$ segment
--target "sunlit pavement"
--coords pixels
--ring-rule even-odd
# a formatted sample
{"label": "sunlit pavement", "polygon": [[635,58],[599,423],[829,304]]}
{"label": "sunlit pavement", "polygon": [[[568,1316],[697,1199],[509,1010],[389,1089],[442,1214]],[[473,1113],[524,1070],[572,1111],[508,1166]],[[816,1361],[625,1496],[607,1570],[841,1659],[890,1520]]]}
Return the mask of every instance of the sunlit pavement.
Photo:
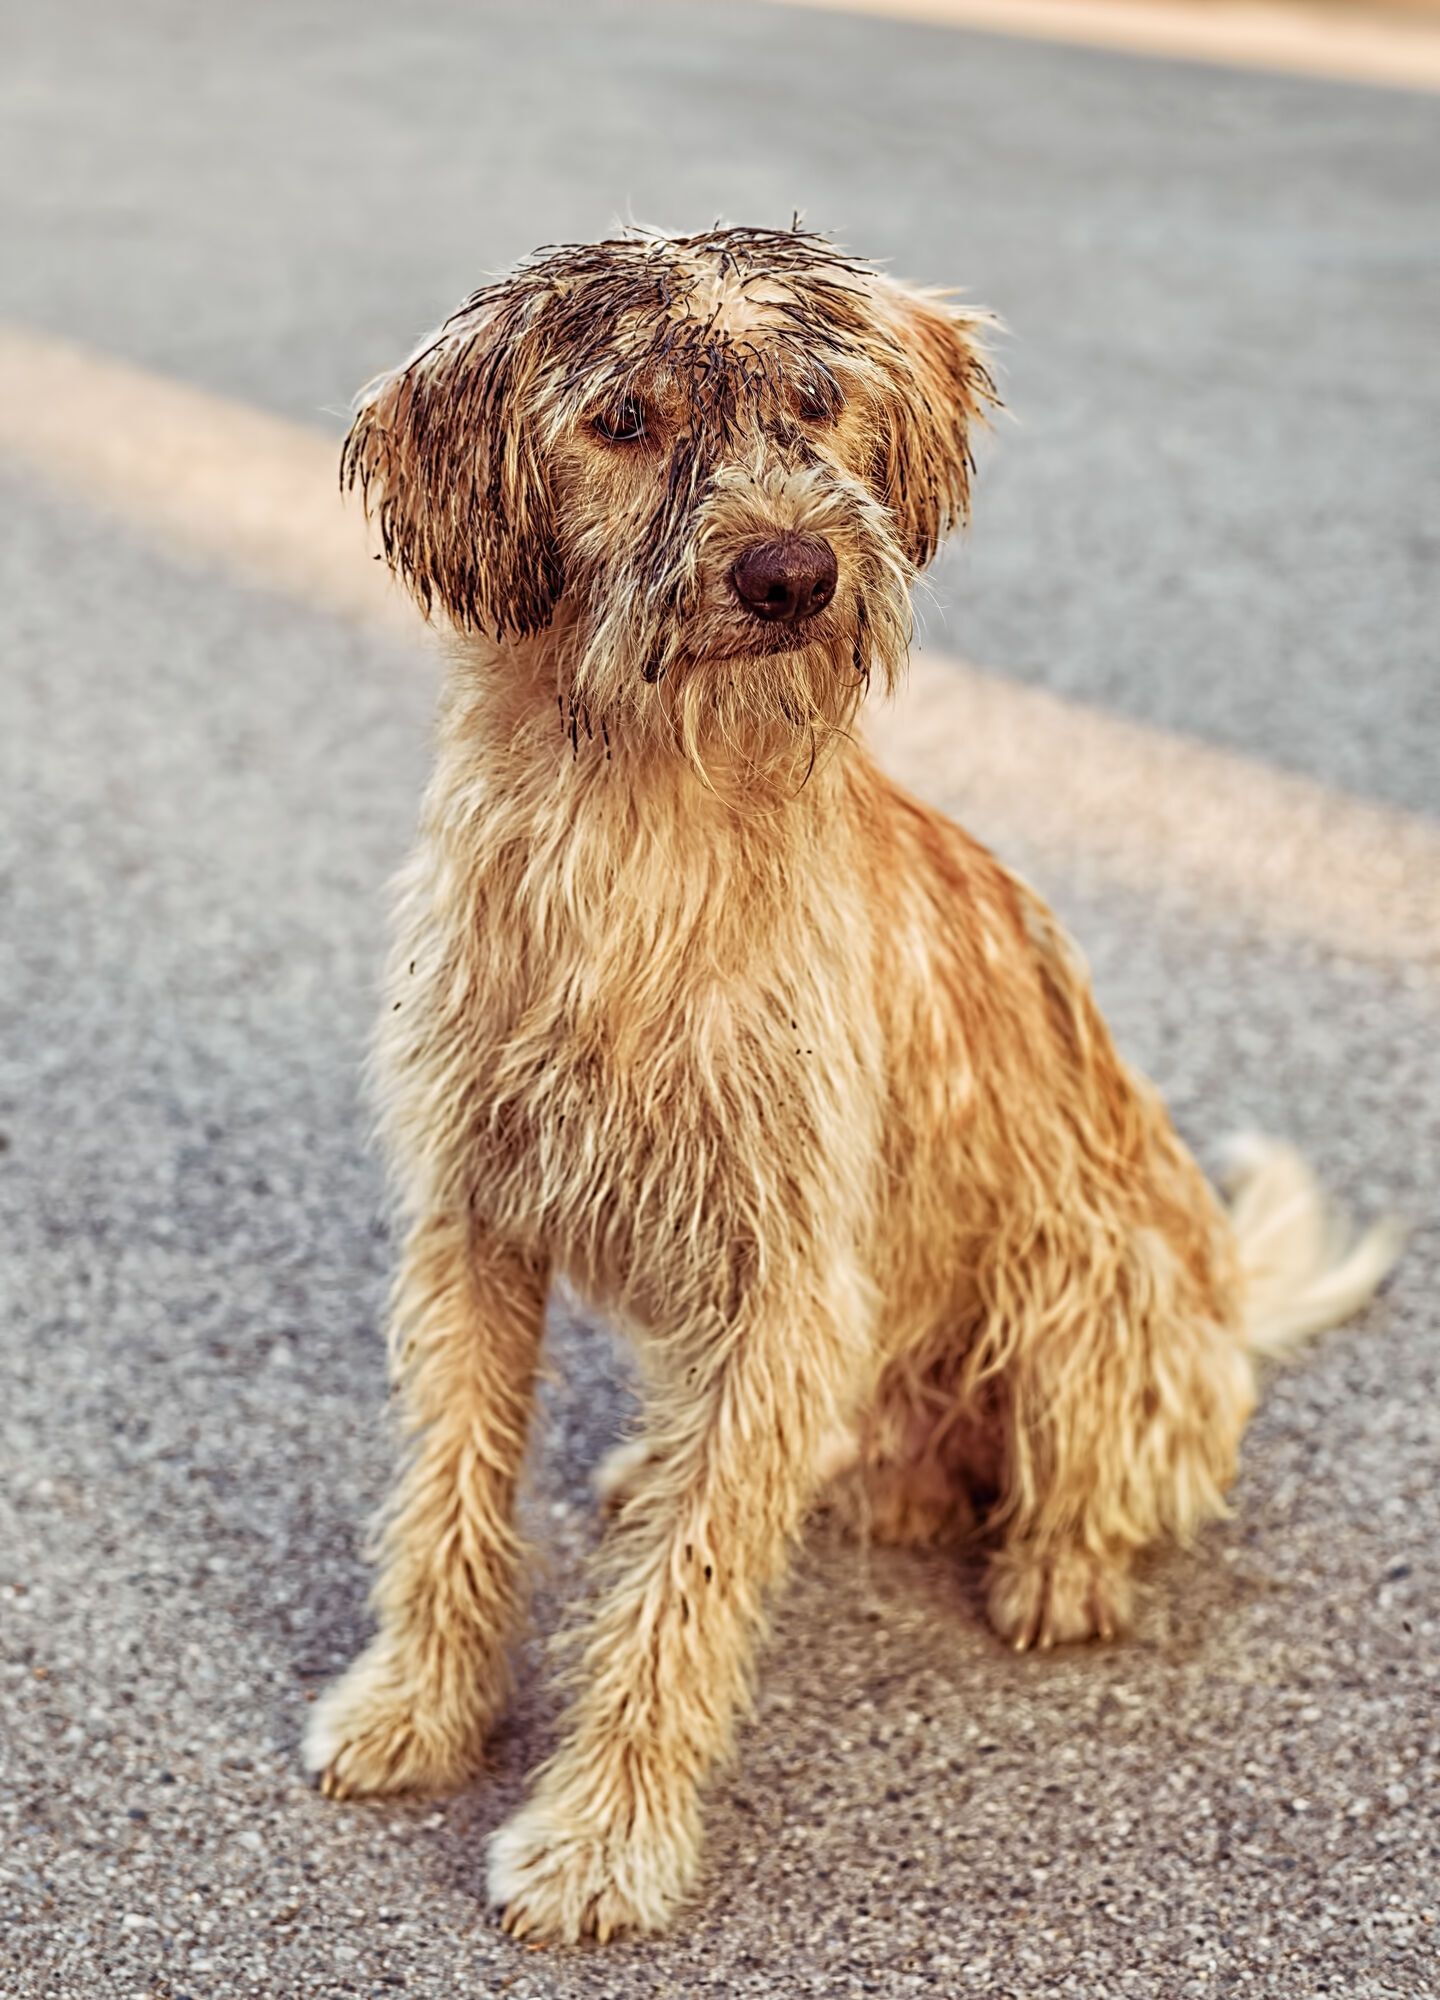
{"label": "sunlit pavement", "polygon": [[[0,442],[6,533],[1,542],[0,1354],[0,1988],[7,1996],[453,1994],[1430,1995],[1436,1979],[1436,1174],[1440,1160],[1436,370],[1432,228],[1440,104],[1417,94],[1003,40],[939,26],[757,6],[376,8],[35,9],[0,86]],[[1401,1208],[1419,1227],[1390,1294],[1268,1387],[1230,1525],[1151,1565],[1139,1633],[1123,1647],[1036,1662],[1003,1654],[980,1624],[973,1573],[939,1558],[870,1558],[818,1531],[783,1602],[738,1764],[714,1786],[703,1892],[674,1940],[596,1954],[527,1952],[493,1931],[480,1900],[482,1842],[551,1738],[542,1656],[593,1539],[585,1476],[629,1407],[620,1369],[599,1332],[562,1322],[531,1522],[547,1551],[517,1702],[486,1777],[453,1801],[337,1809],[305,1789],[294,1753],[306,1701],[364,1632],[361,1531],[387,1467],[377,1315],[388,1255],[357,1081],[391,871],[412,823],[435,673],[329,492],[344,401],[481,274],[541,240],[602,231],[618,208],[667,223],[786,218],[794,206],[915,278],[963,283],[1006,317],[1007,421],[986,456],[972,541],[940,570],[913,694],[880,731],[889,758],[1028,869],[1080,935],[1122,1044],[1160,1080],[1201,1152],[1240,1123],[1297,1137],[1356,1209]]]}

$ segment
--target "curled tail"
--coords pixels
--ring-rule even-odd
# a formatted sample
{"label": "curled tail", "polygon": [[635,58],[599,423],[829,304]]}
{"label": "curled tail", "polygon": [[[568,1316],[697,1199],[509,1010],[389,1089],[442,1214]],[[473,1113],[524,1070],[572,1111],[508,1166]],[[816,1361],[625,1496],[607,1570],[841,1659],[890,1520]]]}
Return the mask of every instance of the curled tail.
{"label": "curled tail", "polygon": [[1405,1229],[1395,1218],[1382,1219],[1357,1236],[1349,1220],[1332,1208],[1308,1164],[1296,1150],[1281,1142],[1249,1134],[1231,1142],[1223,1178],[1245,1281],[1245,1333],[1252,1352],[1270,1358],[1282,1358],[1306,1337],[1346,1320],[1371,1298],[1393,1267],[1404,1241]]}

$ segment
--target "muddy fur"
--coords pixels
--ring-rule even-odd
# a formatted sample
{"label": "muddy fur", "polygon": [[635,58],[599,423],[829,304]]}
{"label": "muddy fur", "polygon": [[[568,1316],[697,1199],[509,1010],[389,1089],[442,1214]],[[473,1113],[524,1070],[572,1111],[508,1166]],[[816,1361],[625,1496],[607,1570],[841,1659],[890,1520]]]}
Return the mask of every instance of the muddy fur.
{"label": "muddy fur", "polygon": [[[765,1603],[805,1515],[822,1498],[874,1535],[941,1543],[982,1527],[991,1542],[990,1618],[1015,1646],[1109,1635],[1124,1626],[1134,1553],[1220,1514],[1255,1391],[1253,1359],[1356,1307],[1382,1276],[1391,1241],[1337,1242],[1303,1162],[1260,1143],[1238,1162],[1236,1226],[1175,1134],[1157,1093],[1118,1058],[1079,960],[1041,901],[977,843],[882,775],[853,731],[859,701],[903,672],[913,579],[969,505],[974,433],[993,397],[980,316],[906,288],[804,231],[720,230],[553,249],[475,293],[405,367],[369,387],[344,450],[343,481],[362,490],[396,574],[454,633],[434,771],[416,854],[402,879],[375,1081],[407,1236],[394,1291],[391,1352],[409,1445],[382,1531],[374,1642],[314,1711],[306,1759],[337,1796],[455,1784],[475,1770],[504,1693],[523,1557],[513,1519],[549,1286],[561,1279],[635,1342],[646,1386],[642,1431],[602,1475],[611,1509],[561,1743],[491,1848],[490,1893],[513,1932],[563,1940],[662,1927],[696,1877],[701,1784],[729,1745]],[[839,564],[833,601],[802,624],[762,624],[730,584],[741,553],[784,533],[828,542]]]}

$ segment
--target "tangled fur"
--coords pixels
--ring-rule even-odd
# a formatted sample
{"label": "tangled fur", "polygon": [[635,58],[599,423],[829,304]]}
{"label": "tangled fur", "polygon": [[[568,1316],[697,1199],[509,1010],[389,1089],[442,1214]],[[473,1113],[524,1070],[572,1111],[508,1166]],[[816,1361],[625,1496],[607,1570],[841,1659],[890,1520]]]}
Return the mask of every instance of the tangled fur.
{"label": "tangled fur", "polygon": [[[982,1528],[991,1539],[990,1618],[1018,1647],[1113,1633],[1125,1624],[1135,1551],[1220,1513],[1254,1395],[1254,1359],[1357,1307],[1389,1265],[1390,1238],[1337,1247],[1309,1172],[1284,1149],[1252,1145],[1228,1217],[1147,1084],[1119,1061],[1076,955],[1040,900],[963,831],[901,792],[872,762],[849,727],[867,686],[894,684],[908,649],[910,584],[969,504],[972,435],[994,393],[979,346],[984,323],[795,231],[725,230],[555,249],[475,294],[406,367],[370,386],[344,449],[343,481],[362,488],[393,569],[456,634],[422,836],[404,879],[375,1075],[406,1228],[390,1332],[410,1448],[382,1530],[375,1641],[315,1710],[305,1756],[335,1795],[454,1783],[474,1769],[501,1702],[522,1557],[513,1518],[549,1285],[561,1278],[634,1340],[646,1381],[643,1429],[601,1472],[611,1512],[572,1710],[530,1801],[492,1842],[490,1892],[515,1933],[569,1939],[663,1926],[696,1875],[700,1786],[727,1746],[768,1592],[806,1513],[822,1497],[873,1534],[934,1543]],[[736,592],[736,562],[759,538],[821,539],[836,555],[834,598],[802,623],[765,623]]]}

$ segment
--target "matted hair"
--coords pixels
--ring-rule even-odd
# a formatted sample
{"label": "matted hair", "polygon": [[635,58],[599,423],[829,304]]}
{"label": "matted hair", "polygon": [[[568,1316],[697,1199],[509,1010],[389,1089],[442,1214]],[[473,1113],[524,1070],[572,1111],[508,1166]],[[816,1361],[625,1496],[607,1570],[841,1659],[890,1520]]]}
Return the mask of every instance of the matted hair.
{"label": "matted hair", "polygon": [[[378,519],[385,557],[428,615],[438,606],[458,630],[503,644],[556,627],[551,656],[564,708],[620,723],[662,713],[696,757],[708,731],[736,741],[755,723],[807,740],[845,726],[874,670],[888,686],[902,668],[910,637],[909,587],[948,529],[968,515],[974,427],[996,395],[979,343],[986,317],[899,285],[810,231],[720,228],[684,238],[638,232],[599,243],[547,248],[473,293],[404,367],[367,387],[345,443],[340,476]],[[778,526],[797,525],[835,539],[846,557],[846,616],[780,650],[759,648],[746,681],[694,671],[710,656],[737,651],[703,629],[703,577],[736,548]],[[636,507],[623,517],[571,467],[559,478],[565,440],[593,425],[597,412],[626,408],[660,379],[678,387],[684,403]],[[847,412],[843,464],[813,433]],[[659,704],[644,692],[673,678]],[[679,662],[691,666],[682,688],[672,682]]]}

